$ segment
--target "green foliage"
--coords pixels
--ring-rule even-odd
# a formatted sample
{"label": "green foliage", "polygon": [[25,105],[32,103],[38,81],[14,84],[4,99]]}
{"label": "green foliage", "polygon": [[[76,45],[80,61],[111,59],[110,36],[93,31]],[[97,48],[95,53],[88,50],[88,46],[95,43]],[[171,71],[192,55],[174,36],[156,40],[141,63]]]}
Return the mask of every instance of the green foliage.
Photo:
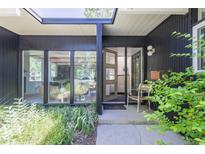
{"label": "green foliage", "polygon": [[205,58],[205,43],[204,34],[203,34],[196,40],[192,37],[191,36],[191,35],[186,33],[182,33],[174,31],[171,35],[173,38],[178,39],[184,40],[187,41],[187,45],[184,46],[185,49],[192,49],[200,51],[197,53],[199,54],[185,53],[171,53],[170,57],[186,57],[195,58],[193,57],[201,58]]}
{"label": "green foliage", "polygon": [[[71,144],[75,136],[76,131],[75,128],[77,124],[72,115],[74,111],[88,110],[87,108],[92,109],[90,107],[74,107],[76,108],[68,107],[51,107],[45,108],[41,106],[27,104],[21,99],[11,105],[4,106],[1,110],[2,115],[0,121],[0,144],[59,144]],[[87,115],[92,115],[96,114],[95,110],[91,109]],[[84,116],[84,113],[81,112],[78,116]],[[88,124],[92,123],[94,122],[89,121]],[[89,118],[85,120],[93,120]]]}
{"label": "green foliage", "polygon": [[96,109],[95,104],[93,104],[93,105],[86,108],[84,107],[74,108],[72,114],[73,115],[72,118],[74,122],[74,127],[75,129],[80,131],[85,134],[88,135],[93,131],[97,123],[98,118],[97,117],[97,113],[92,111]]}
{"label": "green foliage", "polygon": [[168,145],[162,140],[158,140],[157,143],[159,145]]}
{"label": "green foliage", "polygon": [[158,121],[161,129],[165,131],[167,130],[171,130],[174,132],[182,134],[186,139],[194,144],[205,144],[205,72],[193,72],[192,68],[187,68],[185,72],[171,72],[163,76],[162,79],[155,81],[148,81],[152,86],[152,95],[150,98],[150,100],[158,105],[158,109],[152,114],[146,114],[146,118],[149,120],[153,120]]}
{"label": "green foliage", "polygon": [[108,18],[112,17],[113,9],[111,8],[85,8],[84,15],[88,18]]}

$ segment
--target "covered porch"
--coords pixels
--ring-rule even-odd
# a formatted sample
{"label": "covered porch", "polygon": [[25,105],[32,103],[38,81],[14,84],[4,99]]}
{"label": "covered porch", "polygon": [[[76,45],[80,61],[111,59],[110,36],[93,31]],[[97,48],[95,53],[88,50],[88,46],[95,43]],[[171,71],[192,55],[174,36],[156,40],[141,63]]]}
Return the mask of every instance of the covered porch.
{"label": "covered porch", "polygon": [[[30,9],[10,9],[6,10],[2,9],[0,19],[1,33],[10,37],[12,41],[7,44],[8,48],[12,51],[13,55],[12,59],[8,56],[2,60],[5,65],[9,60],[12,64],[6,66],[8,69],[3,70],[3,74],[10,75],[10,78],[4,78],[3,87],[7,86],[7,89],[1,89],[1,96],[11,95],[10,98],[19,97],[24,97],[35,101],[45,105],[56,104],[64,104],[68,105],[83,104],[97,102],[97,110],[99,114],[103,114],[103,104],[127,104],[128,89],[136,89],[140,83],[151,79],[151,73],[154,71],[161,73],[168,70],[180,71],[190,65],[190,61],[181,61],[174,58],[169,61],[169,55],[172,50],[184,51],[183,44],[178,42],[179,46],[174,46],[174,41],[170,39],[170,33],[176,30],[180,30],[188,33],[191,32],[191,25],[196,22],[197,14],[197,9],[190,9],[186,8],[176,9],[112,9],[112,12],[106,20],[101,17],[97,20],[93,19],[86,20],[79,17],[71,21],[69,16],[64,16],[67,20],[61,20],[61,18],[52,15],[51,21],[45,18],[50,14],[45,14],[40,10],[42,16],[37,17]],[[116,63],[107,65],[104,58],[106,50],[114,52]],[[29,56],[39,65],[38,70],[33,73],[33,69],[29,68],[29,64],[27,61]],[[147,49],[150,45],[154,48],[156,52],[150,56]],[[56,11],[62,14],[62,10],[56,9]],[[49,9],[45,12],[49,13]]]}

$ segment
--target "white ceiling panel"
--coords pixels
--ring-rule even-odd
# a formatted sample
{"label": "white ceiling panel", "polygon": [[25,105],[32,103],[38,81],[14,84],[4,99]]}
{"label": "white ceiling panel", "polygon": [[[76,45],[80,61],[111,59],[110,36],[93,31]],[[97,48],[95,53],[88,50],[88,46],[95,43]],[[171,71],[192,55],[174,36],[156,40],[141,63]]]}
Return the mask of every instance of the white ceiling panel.
{"label": "white ceiling panel", "polygon": [[117,14],[115,21],[113,25],[105,25],[104,28],[104,35],[121,36],[145,36],[161,23],[167,18],[171,15],[183,15],[187,13],[189,9],[185,8],[119,8]]}
{"label": "white ceiling panel", "polygon": [[[114,24],[110,24],[104,25],[103,35],[114,36],[145,36],[172,14],[177,15],[175,14],[183,15],[187,13],[188,9],[149,9],[127,9],[118,9],[118,11],[115,19]],[[36,19],[23,9],[20,9],[20,16],[0,16],[0,26],[4,27],[18,34],[23,35],[96,35],[96,26],[89,24],[77,24],[73,25],[67,24],[42,24],[36,20]],[[1,10],[0,8],[0,12],[3,11],[3,13],[7,12],[15,12],[15,9],[11,10]]]}
{"label": "white ceiling panel", "polygon": [[23,9],[20,9],[21,13],[21,15],[19,16],[0,16],[0,26],[4,27],[18,34],[23,35],[96,35],[96,26],[94,25],[87,25],[79,24],[73,25],[57,24],[59,25],[53,24],[42,24],[36,20],[36,19]]}
{"label": "white ceiling panel", "polygon": [[113,25],[105,25],[104,28],[104,35],[121,36],[145,36],[168,17],[171,15],[167,14],[163,14],[165,15],[157,14],[122,14],[118,13],[116,17],[115,22]]}

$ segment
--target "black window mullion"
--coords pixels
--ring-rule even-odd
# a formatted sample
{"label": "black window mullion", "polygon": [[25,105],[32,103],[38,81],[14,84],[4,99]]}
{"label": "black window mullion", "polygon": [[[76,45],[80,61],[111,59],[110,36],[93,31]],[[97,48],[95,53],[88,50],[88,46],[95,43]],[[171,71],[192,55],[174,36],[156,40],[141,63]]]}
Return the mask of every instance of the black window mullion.
{"label": "black window mullion", "polygon": [[48,104],[48,88],[49,84],[48,79],[48,57],[49,59],[48,54],[48,50],[45,50],[44,53],[44,96],[43,100],[45,100],[43,102],[44,104]]}
{"label": "black window mullion", "polygon": [[71,93],[70,98],[70,104],[74,104],[74,51],[69,51],[71,52],[70,56],[71,54],[70,59],[70,63],[71,61],[70,65],[71,69],[70,70],[70,84],[71,82],[70,89],[70,95]]}
{"label": "black window mullion", "polygon": [[127,91],[128,93],[127,89],[128,91],[127,87],[128,89],[127,82],[127,73],[128,75],[127,68],[127,47],[125,47],[125,84],[124,82],[125,86],[125,101],[126,105],[128,102],[127,97],[128,94]]}

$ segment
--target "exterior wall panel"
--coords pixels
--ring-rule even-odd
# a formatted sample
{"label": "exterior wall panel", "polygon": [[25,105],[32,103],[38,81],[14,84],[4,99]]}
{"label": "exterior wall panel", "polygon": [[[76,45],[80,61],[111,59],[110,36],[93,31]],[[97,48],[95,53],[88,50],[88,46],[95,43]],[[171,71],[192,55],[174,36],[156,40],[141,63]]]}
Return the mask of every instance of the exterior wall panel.
{"label": "exterior wall panel", "polygon": [[146,46],[146,37],[144,36],[103,36],[103,47],[142,47]]}
{"label": "exterior wall panel", "polygon": [[91,50],[95,51],[96,49],[96,37],[94,36],[20,36],[20,49],[23,50],[63,50],[61,51],[70,50]]}
{"label": "exterior wall panel", "polygon": [[188,14],[184,15],[173,15],[168,18],[161,24],[150,33],[147,36],[147,45],[151,45],[155,48],[156,52],[151,56],[147,58],[147,69],[148,79],[150,79],[150,72],[151,70],[164,71],[170,70],[179,72],[180,71],[184,71],[186,67],[192,66],[192,62],[190,58],[180,57],[170,57],[171,52],[172,53],[189,53],[192,51],[189,49],[185,49],[184,46],[190,43],[192,43],[191,42],[179,39],[176,39],[171,37],[171,33],[175,31],[183,33],[190,33],[191,35],[191,29],[193,22],[196,22],[197,18],[197,14],[195,13],[198,9],[190,9]]}
{"label": "exterior wall panel", "polygon": [[[20,49],[23,50],[72,50],[96,50],[96,36],[20,36]],[[126,46],[135,47],[142,47],[146,45],[146,37],[144,36],[103,36],[103,47],[122,47]]]}
{"label": "exterior wall panel", "polygon": [[1,102],[0,100],[1,103],[3,98],[4,101],[8,101],[16,97],[17,97],[18,79],[18,46],[19,40],[18,35],[15,34],[1,27],[0,28],[0,98]]}

